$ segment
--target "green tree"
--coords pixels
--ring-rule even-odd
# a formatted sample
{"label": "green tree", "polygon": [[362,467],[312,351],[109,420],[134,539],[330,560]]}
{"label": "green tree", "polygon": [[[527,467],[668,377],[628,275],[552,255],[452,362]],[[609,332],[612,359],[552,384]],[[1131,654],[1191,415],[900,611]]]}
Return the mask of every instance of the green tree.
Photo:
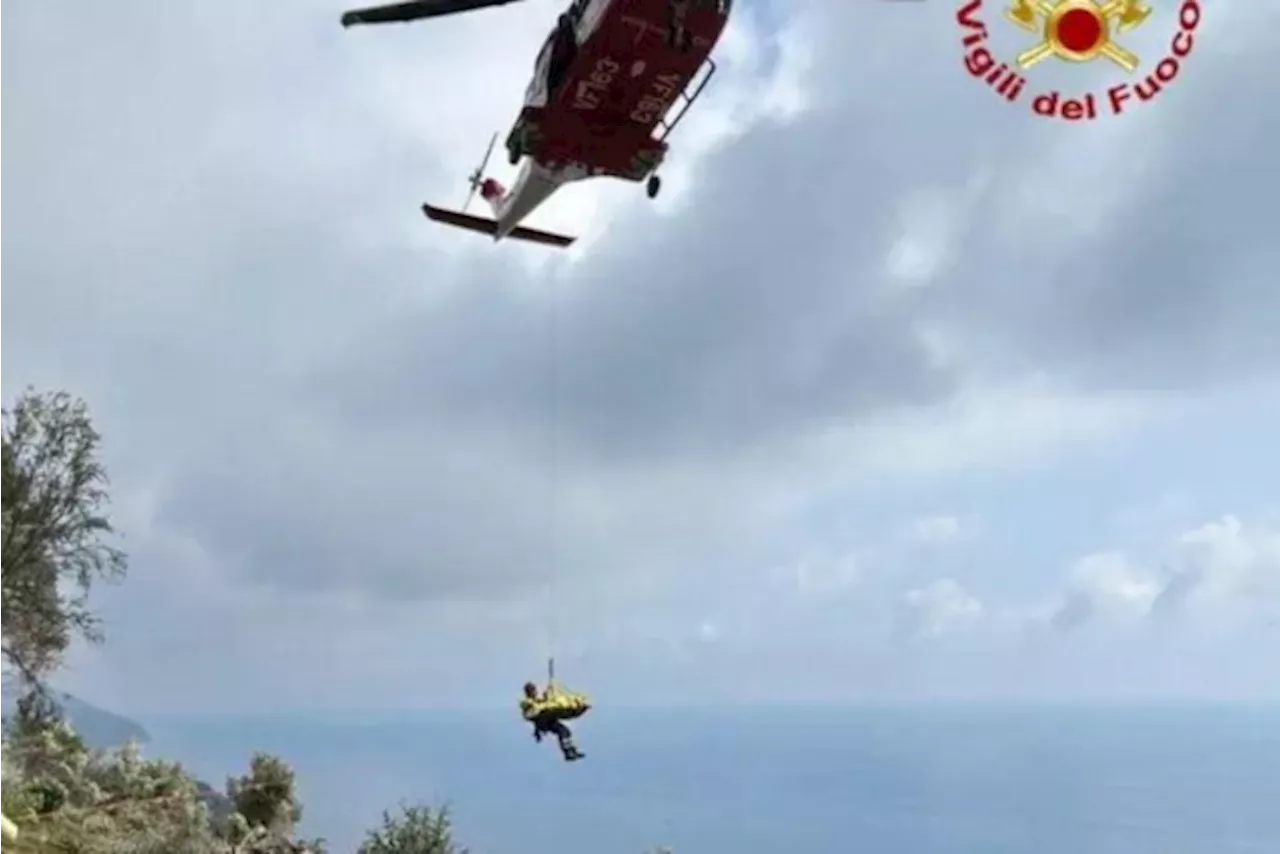
{"label": "green tree", "polygon": [[165,854],[223,854],[226,848],[213,833],[205,806],[197,799],[197,782],[176,763],[143,759],[135,744],[113,752],[91,751],[65,722],[57,721],[14,723],[6,733],[4,748],[3,806],[5,815],[21,827],[20,843],[29,850],[62,854]]}
{"label": "green tree", "polygon": [[22,780],[21,788],[6,790],[9,797],[16,798],[19,805],[6,804],[6,815],[12,816],[23,811],[46,816],[81,796],[89,797],[78,773],[86,766],[90,751],[77,734],[57,717],[57,710],[43,694],[33,693],[19,699],[16,713],[6,726],[4,751],[6,775],[5,783]]}
{"label": "green tree", "polygon": [[259,828],[278,834],[289,834],[301,819],[302,809],[295,792],[295,773],[289,765],[278,757],[263,753],[257,753],[252,757],[249,773],[238,778],[228,779],[227,794],[249,829]]}
{"label": "green tree", "polygon": [[402,805],[397,816],[384,810],[380,826],[368,832],[366,839],[359,849],[358,854],[467,854],[467,849],[457,846],[452,835],[452,824],[447,806],[434,811],[428,806],[415,805],[411,806]]}
{"label": "green tree", "polygon": [[0,458],[0,498],[3,520],[0,532],[1,618],[3,629],[3,658],[29,682],[35,684],[57,667],[75,635],[94,643],[102,640],[99,622],[88,608],[88,594],[95,579],[116,580],[126,572],[126,555],[106,541],[114,532],[108,517],[107,473],[98,458],[99,436],[93,427],[85,403],[63,392],[41,393],[28,389],[11,408],[3,411],[3,440]]}
{"label": "green tree", "polygon": [[252,757],[248,773],[237,778],[228,778],[226,792],[233,811],[226,821],[218,824],[218,833],[231,844],[234,854],[320,854],[325,851],[324,841],[319,839],[293,839],[293,833],[302,815],[302,807],[296,795],[294,771],[284,760],[268,754],[258,753]]}

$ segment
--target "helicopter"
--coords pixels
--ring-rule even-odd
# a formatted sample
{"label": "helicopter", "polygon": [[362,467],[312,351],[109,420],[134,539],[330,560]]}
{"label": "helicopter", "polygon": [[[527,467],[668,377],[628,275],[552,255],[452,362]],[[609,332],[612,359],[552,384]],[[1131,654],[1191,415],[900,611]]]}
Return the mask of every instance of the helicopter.
{"label": "helicopter", "polygon": [[[717,69],[711,55],[728,22],[733,0],[574,0],[560,16],[538,52],[520,111],[504,140],[508,163],[522,166],[511,188],[484,174],[499,137],[495,133],[477,168],[468,178],[469,192],[461,211],[425,204],[422,212],[432,221],[492,236],[495,241],[508,238],[558,247],[570,247],[576,238],[527,227],[521,223],[563,185],[588,178],[609,177],[645,184],[647,196],[657,198],[662,184],[657,172],[668,152],[667,139],[705,88]],[[406,22],[474,11],[525,0],[415,0],[348,11],[340,19],[344,27]],[[470,214],[466,211],[477,193],[490,206],[492,218]]]}

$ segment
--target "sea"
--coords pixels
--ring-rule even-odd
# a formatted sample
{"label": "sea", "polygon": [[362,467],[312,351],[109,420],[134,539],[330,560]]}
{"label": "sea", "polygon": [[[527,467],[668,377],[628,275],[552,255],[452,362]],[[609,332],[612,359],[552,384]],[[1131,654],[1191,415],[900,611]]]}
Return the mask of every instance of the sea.
{"label": "sea", "polygon": [[641,854],[664,846],[676,854],[1064,854],[1280,854],[1280,707],[1080,707],[913,706],[861,708],[595,709],[577,723],[578,742],[587,759],[563,763],[551,739],[538,745],[514,712],[429,712],[330,719],[142,719],[154,738],[147,753],[174,758],[215,786],[244,769],[253,750],[279,754],[294,766],[304,807],[303,832],[327,838],[332,853],[353,852],[384,809],[418,803],[450,806],[458,840],[474,854]]}

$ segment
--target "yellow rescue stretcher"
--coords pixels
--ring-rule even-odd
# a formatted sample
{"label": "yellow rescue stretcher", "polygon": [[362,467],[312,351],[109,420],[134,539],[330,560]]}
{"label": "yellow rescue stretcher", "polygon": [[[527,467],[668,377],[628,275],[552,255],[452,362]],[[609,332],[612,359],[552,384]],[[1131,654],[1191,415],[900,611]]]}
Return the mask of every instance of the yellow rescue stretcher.
{"label": "yellow rescue stretcher", "polygon": [[591,708],[589,700],[585,694],[564,689],[555,682],[554,669],[554,660],[550,660],[548,670],[548,681],[546,689],[535,701],[522,704],[525,718],[529,720],[546,715],[558,720],[571,720],[582,716]]}
{"label": "yellow rescue stretcher", "polygon": [[553,683],[549,683],[542,696],[533,705],[532,714],[536,716],[547,714],[559,720],[567,720],[574,719],[583,715],[591,708],[588,698],[583,693],[568,691]]}

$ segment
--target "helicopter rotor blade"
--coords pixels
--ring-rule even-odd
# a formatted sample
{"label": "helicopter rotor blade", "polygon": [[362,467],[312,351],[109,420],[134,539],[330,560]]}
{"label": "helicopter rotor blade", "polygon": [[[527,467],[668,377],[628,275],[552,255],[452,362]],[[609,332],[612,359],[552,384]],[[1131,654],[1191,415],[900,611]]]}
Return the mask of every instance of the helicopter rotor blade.
{"label": "helicopter rotor blade", "polygon": [[492,136],[480,165],[476,170],[476,174],[478,175],[482,174],[495,147],[498,135],[496,131]]}
{"label": "helicopter rotor blade", "polygon": [[370,25],[390,23],[403,23],[426,18],[431,18],[504,5],[519,0],[408,0],[410,1],[350,10],[344,13],[341,18],[341,23],[344,28],[359,25]]}

